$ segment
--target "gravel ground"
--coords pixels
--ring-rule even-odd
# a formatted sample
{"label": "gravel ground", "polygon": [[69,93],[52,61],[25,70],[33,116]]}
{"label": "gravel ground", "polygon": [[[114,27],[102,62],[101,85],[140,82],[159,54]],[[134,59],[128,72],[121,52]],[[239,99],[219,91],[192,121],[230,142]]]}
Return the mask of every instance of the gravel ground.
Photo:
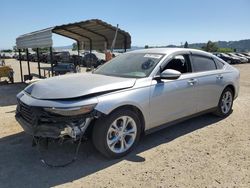
{"label": "gravel ground", "polygon": [[[221,119],[209,114],[197,117],[147,136],[142,139],[135,151],[123,158],[118,160],[108,160],[102,157],[93,147],[92,142],[82,143],[77,161],[71,165],[64,168],[47,168],[39,160],[40,156],[36,148],[31,148],[31,137],[25,134],[15,120],[14,116],[15,112],[15,94],[26,86],[24,84],[4,85],[0,86],[0,187],[52,187],[56,186],[65,187],[250,187],[250,117],[249,113],[250,107],[250,64],[244,64],[235,66],[241,71],[241,86],[239,96],[234,103],[233,112],[227,119]],[[60,146],[56,144],[50,144],[48,150],[43,150],[42,155],[49,161],[53,163],[60,163],[71,159],[76,145],[71,143]],[[18,77],[16,64],[9,62],[16,70],[16,75]]]}

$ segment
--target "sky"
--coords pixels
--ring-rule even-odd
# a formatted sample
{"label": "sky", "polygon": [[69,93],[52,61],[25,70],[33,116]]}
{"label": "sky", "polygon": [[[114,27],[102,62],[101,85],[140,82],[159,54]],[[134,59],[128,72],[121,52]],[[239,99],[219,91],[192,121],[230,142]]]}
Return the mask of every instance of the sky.
{"label": "sky", "polygon": [[[19,35],[46,28],[53,26],[82,21],[90,19],[100,19],[113,25],[119,24],[120,28],[130,33],[132,37],[132,46],[157,46],[173,44],[178,45],[187,41],[191,43],[223,40],[227,41],[232,40],[250,39],[250,0],[150,0],[126,0],[122,1],[116,0],[106,0],[104,1],[98,0],[23,0],[0,0],[0,49],[12,48],[15,44],[15,40]],[[63,46],[72,44],[74,41],[58,36],[53,36],[54,46]]]}

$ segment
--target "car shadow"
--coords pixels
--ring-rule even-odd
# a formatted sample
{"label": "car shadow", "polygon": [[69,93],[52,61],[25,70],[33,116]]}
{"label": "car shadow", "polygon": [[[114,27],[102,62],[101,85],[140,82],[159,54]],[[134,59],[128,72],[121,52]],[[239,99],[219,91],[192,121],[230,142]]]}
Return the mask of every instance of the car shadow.
{"label": "car shadow", "polygon": [[[140,163],[148,159],[146,159],[140,156],[140,153],[149,150],[162,144],[166,144],[171,141],[180,137],[207,126],[211,126],[222,119],[209,114],[197,117],[164,129],[143,137],[135,150],[125,157],[120,159],[113,160],[109,160],[101,156],[94,148],[91,141],[85,142],[81,145],[78,156],[78,160],[70,165],[63,168],[49,168],[43,165],[39,159],[41,156],[36,148],[31,148],[31,137],[27,135],[23,132],[5,137],[0,139],[0,188],[9,187],[50,187],[74,181],[92,174],[116,164],[124,160],[126,160]],[[70,143],[61,145],[54,143],[49,144],[48,150],[43,150],[42,155],[48,162],[56,164],[63,163],[72,159],[76,144],[70,144]]]}

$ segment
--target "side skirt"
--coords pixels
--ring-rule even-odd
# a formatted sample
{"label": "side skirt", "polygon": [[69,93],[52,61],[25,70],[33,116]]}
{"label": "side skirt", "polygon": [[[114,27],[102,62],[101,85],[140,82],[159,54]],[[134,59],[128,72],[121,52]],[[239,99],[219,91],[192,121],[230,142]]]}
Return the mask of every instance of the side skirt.
{"label": "side skirt", "polygon": [[201,112],[199,112],[195,114],[181,118],[167,123],[163,124],[147,130],[145,130],[145,135],[147,135],[155,132],[168,127],[179,123],[192,118],[202,115],[216,111],[217,107],[215,107]]}

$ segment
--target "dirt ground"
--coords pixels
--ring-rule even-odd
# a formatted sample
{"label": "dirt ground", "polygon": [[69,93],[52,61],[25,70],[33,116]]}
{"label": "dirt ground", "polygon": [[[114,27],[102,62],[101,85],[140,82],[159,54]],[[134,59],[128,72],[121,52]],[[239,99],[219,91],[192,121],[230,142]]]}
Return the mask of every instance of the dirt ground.
{"label": "dirt ground", "polygon": [[[250,64],[235,66],[241,71],[241,86],[239,96],[234,103],[233,112],[230,116],[225,119],[218,118],[210,114],[191,119],[142,138],[137,148],[129,155],[121,159],[115,160],[108,160],[101,156],[93,147],[92,143],[89,141],[81,145],[77,161],[71,165],[63,168],[47,168],[39,160],[40,155],[36,149],[31,147],[31,137],[24,133],[14,118],[16,104],[15,95],[26,86],[24,84],[4,85],[0,85],[0,187],[65,187],[250,187],[250,117],[249,113],[250,109]],[[61,146],[56,144],[49,145],[48,150],[43,150],[42,154],[50,163],[61,163],[71,159],[76,146],[70,143]],[[19,64],[10,61],[8,63],[12,65],[17,73]]]}

